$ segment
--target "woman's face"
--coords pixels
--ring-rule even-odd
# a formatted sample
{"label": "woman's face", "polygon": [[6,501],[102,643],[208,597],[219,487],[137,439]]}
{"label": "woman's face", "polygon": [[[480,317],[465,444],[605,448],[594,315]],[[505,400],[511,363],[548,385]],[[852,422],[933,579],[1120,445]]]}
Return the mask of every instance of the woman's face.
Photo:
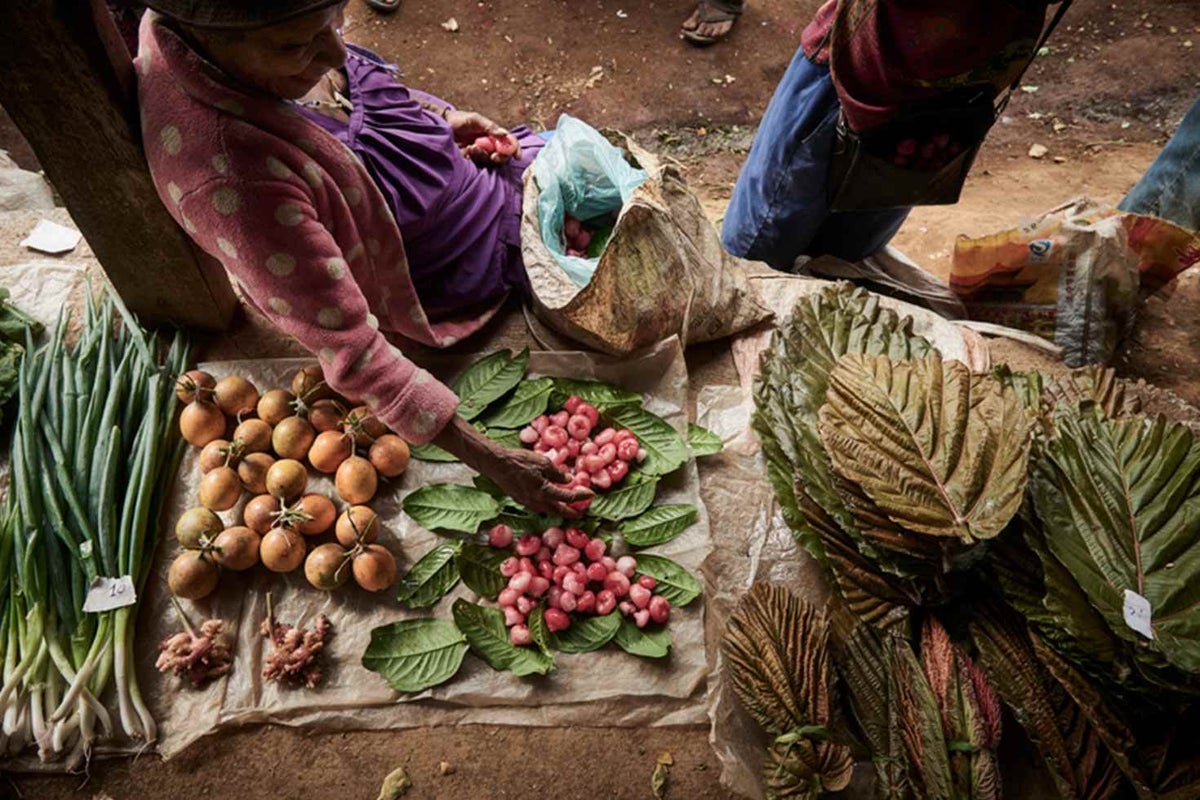
{"label": "woman's face", "polygon": [[202,43],[210,58],[227,73],[242,82],[281,98],[298,99],[310,91],[329,70],[341,67],[345,62],[346,50],[339,31],[343,24],[345,3],[311,13],[287,22],[230,36],[221,34],[202,36]]}

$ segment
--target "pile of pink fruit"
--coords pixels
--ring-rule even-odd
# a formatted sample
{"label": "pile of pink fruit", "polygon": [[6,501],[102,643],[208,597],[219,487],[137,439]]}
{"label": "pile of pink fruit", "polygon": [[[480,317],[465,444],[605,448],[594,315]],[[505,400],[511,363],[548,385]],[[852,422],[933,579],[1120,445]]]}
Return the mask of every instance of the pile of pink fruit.
{"label": "pile of pink fruit", "polygon": [[[497,598],[514,645],[521,646],[533,643],[527,617],[544,602],[544,621],[551,634],[570,628],[572,614],[604,616],[618,610],[642,629],[651,622],[662,624],[668,620],[671,608],[668,599],[653,593],[658,581],[649,575],[637,575],[637,559],[628,555],[615,559],[607,555],[608,545],[603,539],[590,537],[580,529],[552,527],[539,534],[525,534],[515,541],[515,555],[500,563],[500,572],[509,581]],[[506,549],[514,544],[514,534],[509,526],[501,524],[492,527],[488,534],[491,547]]]}

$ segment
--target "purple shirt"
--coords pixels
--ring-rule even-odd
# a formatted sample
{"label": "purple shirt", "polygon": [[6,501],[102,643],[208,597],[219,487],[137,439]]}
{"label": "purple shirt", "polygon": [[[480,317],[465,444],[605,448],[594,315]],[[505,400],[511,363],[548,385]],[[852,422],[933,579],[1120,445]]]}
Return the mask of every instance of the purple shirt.
{"label": "purple shirt", "polygon": [[357,155],[389,203],[404,242],[414,287],[432,320],[491,305],[510,291],[525,295],[528,284],[521,258],[519,232],[522,197],[522,175],[545,142],[524,126],[512,131],[521,144],[521,158],[501,167],[480,167],[463,156],[445,119],[421,107],[421,101],[450,105],[439,99],[399,84],[396,68],[382,63],[369,51],[350,46],[345,69],[352,106],[348,124],[307,108],[300,108],[308,118],[340,139]]}

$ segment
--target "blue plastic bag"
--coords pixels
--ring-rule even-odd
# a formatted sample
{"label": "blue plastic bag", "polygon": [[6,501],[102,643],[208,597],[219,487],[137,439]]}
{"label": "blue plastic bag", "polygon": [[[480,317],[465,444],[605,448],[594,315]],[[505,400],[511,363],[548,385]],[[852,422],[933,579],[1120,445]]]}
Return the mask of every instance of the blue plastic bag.
{"label": "blue plastic bag", "polygon": [[540,194],[538,208],[541,236],[556,262],[579,287],[586,286],[591,280],[599,260],[566,255],[563,227],[565,213],[586,222],[617,213],[647,177],[647,173],[628,164],[623,153],[589,125],[564,113],[559,119],[553,135],[538,155],[533,166]]}

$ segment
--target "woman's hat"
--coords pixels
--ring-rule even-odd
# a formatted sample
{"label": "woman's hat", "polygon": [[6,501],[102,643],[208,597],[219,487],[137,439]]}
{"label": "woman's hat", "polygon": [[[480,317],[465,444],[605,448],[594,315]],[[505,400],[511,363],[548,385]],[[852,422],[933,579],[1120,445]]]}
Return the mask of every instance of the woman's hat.
{"label": "woman's hat", "polygon": [[250,3],[245,0],[141,0],[146,6],[179,22],[199,28],[232,30],[260,28],[287,21],[311,12],[341,3],[344,0],[254,0]]}

